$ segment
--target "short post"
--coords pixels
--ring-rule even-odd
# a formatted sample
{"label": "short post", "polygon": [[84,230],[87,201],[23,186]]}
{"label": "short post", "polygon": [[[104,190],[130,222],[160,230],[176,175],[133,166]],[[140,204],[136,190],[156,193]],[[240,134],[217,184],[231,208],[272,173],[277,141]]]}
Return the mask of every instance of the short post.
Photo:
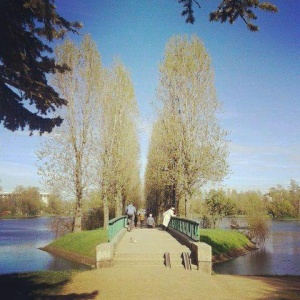
{"label": "short post", "polygon": [[190,248],[191,252],[191,256],[192,264],[197,266],[198,270],[205,273],[210,274],[212,273],[212,250],[211,246],[207,244],[200,241],[199,222],[187,219],[175,217],[172,217],[169,226],[171,234],[181,241],[184,244]]}
{"label": "short post", "polygon": [[114,244],[109,242],[107,243],[103,243],[96,246],[96,260],[97,268],[103,268],[112,267],[112,262],[114,254]]}
{"label": "short post", "polygon": [[101,268],[112,267],[113,263],[113,259],[116,247],[119,242],[122,238],[126,231],[125,228],[127,221],[127,216],[122,216],[109,220],[108,233],[108,241],[107,243],[103,243],[96,246],[96,260],[97,268]]}
{"label": "short post", "polygon": [[193,264],[196,264],[198,270],[204,273],[210,274],[211,276],[212,270],[212,250],[211,246],[205,243],[201,242],[193,242],[190,247],[192,260]]}

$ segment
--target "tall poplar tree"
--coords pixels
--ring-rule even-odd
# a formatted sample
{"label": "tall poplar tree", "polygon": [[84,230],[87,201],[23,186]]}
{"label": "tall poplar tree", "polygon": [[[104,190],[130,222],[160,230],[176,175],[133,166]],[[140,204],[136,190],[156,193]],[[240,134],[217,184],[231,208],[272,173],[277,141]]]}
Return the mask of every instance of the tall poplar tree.
{"label": "tall poplar tree", "polygon": [[174,205],[173,192],[174,175],[167,166],[169,161],[168,153],[165,148],[168,137],[165,134],[163,121],[160,117],[154,124],[152,130],[147,159],[147,163],[145,175],[145,192],[147,208],[157,217],[161,216],[164,210]]}
{"label": "tall poplar tree", "polygon": [[75,195],[76,203],[74,225],[73,232],[81,231],[82,205],[82,201],[84,193],[90,186],[96,182],[96,171],[97,167],[95,163],[95,140],[97,137],[99,129],[97,125],[98,114],[97,111],[100,104],[101,93],[103,84],[102,77],[102,66],[100,56],[95,45],[90,36],[86,35],[78,47],[72,41],[67,41],[62,45],[57,47],[56,52],[57,63],[66,64],[72,69],[64,74],[56,73],[52,79],[53,84],[64,98],[68,100],[68,105],[62,112],[65,121],[60,128],[58,128],[48,137],[41,150],[37,153],[40,160],[40,165],[39,172],[44,178],[46,185],[54,187],[71,195]]}
{"label": "tall poplar tree", "polygon": [[170,39],[166,47],[164,59],[160,66],[160,79],[157,92],[159,111],[158,116],[159,130],[154,131],[152,136],[161,135],[156,146],[161,170],[165,179],[164,186],[172,186],[173,202],[180,215],[188,216],[191,197],[195,190],[209,182],[221,180],[228,173],[226,132],[220,126],[216,115],[220,112],[221,106],[217,99],[214,84],[214,76],[209,56],[200,40],[194,35],[190,40],[186,37],[177,36]]}
{"label": "tall poplar tree", "polygon": [[115,216],[120,216],[123,212],[126,199],[131,201],[137,198],[140,190],[139,167],[139,149],[136,120],[138,115],[138,108],[134,93],[134,89],[128,72],[120,61],[116,61],[108,73],[108,77],[105,83],[104,94],[102,101],[101,115],[99,117],[101,130],[99,133],[100,137],[99,152],[99,172],[100,186],[104,208],[104,227],[108,226],[109,208],[114,206]]}

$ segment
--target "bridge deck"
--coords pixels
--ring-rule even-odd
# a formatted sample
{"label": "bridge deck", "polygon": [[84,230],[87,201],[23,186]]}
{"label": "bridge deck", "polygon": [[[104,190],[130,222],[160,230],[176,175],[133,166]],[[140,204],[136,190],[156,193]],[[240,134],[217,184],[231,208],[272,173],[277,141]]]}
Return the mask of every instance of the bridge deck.
{"label": "bridge deck", "polygon": [[163,257],[166,252],[170,253],[171,261],[171,266],[181,265],[181,255],[184,251],[190,253],[190,250],[185,246],[181,244],[173,237],[169,233],[158,228],[153,229],[143,228],[144,229],[136,228],[130,232],[126,232],[116,249],[115,254],[115,265],[119,266],[121,261],[123,262],[123,266],[137,265],[142,264],[163,266],[164,264]]}
{"label": "bridge deck", "polygon": [[[169,252],[189,252],[189,250],[186,246],[182,245],[173,237],[169,233],[158,228],[151,229],[145,228],[141,229],[139,228],[135,228],[130,232],[126,232],[124,236],[118,245],[116,253],[120,252],[141,253],[146,253],[151,252],[155,253],[158,252],[162,253]],[[136,243],[130,241],[132,238]]]}

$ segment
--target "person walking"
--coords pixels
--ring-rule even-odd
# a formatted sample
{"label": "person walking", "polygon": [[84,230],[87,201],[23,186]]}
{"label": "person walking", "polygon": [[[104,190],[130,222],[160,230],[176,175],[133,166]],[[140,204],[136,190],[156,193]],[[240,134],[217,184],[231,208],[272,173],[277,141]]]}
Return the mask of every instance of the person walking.
{"label": "person walking", "polygon": [[174,212],[175,208],[173,207],[171,207],[171,208],[163,213],[163,230],[167,230],[167,228],[169,224],[170,220],[172,216],[175,216]]}
{"label": "person walking", "polygon": [[154,228],[155,226],[155,221],[151,213],[147,219],[147,227],[150,228]]}
{"label": "person walking", "polygon": [[138,217],[135,213],[134,222],[134,226],[137,227],[138,219]]}
{"label": "person walking", "polygon": [[138,217],[140,224],[140,228],[143,228],[145,217],[146,216],[142,213],[139,213]]}
{"label": "person walking", "polygon": [[126,207],[126,214],[128,218],[129,222],[128,231],[131,231],[133,229],[134,223],[134,219],[136,214],[136,210],[135,206],[131,203]]}

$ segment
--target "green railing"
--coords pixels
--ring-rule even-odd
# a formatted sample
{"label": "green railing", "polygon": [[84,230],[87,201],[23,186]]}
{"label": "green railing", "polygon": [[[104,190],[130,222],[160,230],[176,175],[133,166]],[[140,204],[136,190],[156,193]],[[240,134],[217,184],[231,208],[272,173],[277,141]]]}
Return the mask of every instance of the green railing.
{"label": "green railing", "polygon": [[175,217],[172,217],[168,226],[186,235],[190,238],[195,241],[200,241],[199,224],[199,222],[187,219]]}
{"label": "green railing", "polygon": [[123,216],[119,217],[109,220],[108,233],[108,242],[111,242],[114,237],[126,226],[127,222],[127,216]]}

